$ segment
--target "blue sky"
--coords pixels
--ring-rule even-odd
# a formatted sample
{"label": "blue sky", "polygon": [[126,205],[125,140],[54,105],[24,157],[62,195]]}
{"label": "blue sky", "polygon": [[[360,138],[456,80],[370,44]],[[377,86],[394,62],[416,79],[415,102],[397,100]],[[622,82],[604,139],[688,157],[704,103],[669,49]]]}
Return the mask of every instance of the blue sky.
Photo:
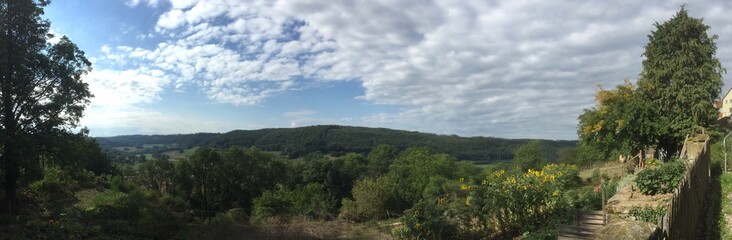
{"label": "blue sky", "polygon": [[[52,21],[52,32],[69,36],[92,59],[94,71],[84,77],[95,95],[81,122],[95,136],[208,132],[226,132],[232,130],[334,124],[392,128],[444,134],[522,138],[576,139],[577,115],[594,104],[593,96],[599,85],[608,88],[637,77],[640,72],[643,48],[654,23],[668,20],[684,2],[678,1],[480,1],[446,0],[423,1],[217,0],[55,0],[46,9],[46,17]],[[725,67],[732,64],[732,6],[726,1],[686,1],[691,16],[702,17],[711,28],[710,33],[719,35],[717,54]]]}

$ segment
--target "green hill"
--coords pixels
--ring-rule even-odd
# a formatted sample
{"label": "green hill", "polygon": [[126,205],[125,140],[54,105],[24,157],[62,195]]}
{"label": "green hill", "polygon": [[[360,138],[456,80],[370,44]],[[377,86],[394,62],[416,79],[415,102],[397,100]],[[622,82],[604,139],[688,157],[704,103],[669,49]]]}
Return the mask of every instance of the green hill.
{"label": "green hill", "polygon": [[[327,125],[295,128],[285,128],[250,130],[237,130],[222,134],[210,133],[166,135],[135,135],[97,138],[101,146],[105,148],[141,146],[147,144],[175,144],[182,148],[186,148],[204,145],[219,148],[226,148],[232,146],[255,147],[268,151],[277,151],[291,158],[297,158],[315,152],[337,156],[350,152],[367,153],[373,148],[381,144],[388,144],[401,149],[412,147],[426,147],[449,154],[460,160],[468,160],[485,163],[512,159],[514,149],[531,139],[508,139],[489,137],[461,137],[454,135],[442,135],[390,129]],[[562,147],[576,146],[577,141],[555,140],[541,140],[546,147],[548,156],[555,159],[557,150]]]}

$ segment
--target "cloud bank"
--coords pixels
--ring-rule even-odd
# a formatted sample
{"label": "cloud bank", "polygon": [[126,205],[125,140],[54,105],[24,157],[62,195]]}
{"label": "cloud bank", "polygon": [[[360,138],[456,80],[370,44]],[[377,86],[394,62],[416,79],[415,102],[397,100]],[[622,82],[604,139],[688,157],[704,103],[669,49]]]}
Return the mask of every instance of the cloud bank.
{"label": "cloud bank", "polygon": [[[211,101],[239,106],[260,104],[270,98],[318,81],[360,81],[365,93],[360,98],[371,103],[398,106],[398,113],[378,113],[360,118],[363,125],[391,127],[441,133],[511,137],[532,137],[574,139],[578,114],[592,105],[596,84],[611,88],[626,79],[635,79],[640,72],[643,48],[655,22],[667,21],[679,8],[683,1],[474,1],[452,0],[417,1],[393,0],[389,1],[243,0],[133,0],[128,5],[164,9],[150,35],[162,39],[156,47],[117,46],[106,47],[104,56],[98,59],[114,66],[116,70],[102,70],[91,75],[99,83],[92,86],[96,94],[113,97],[94,101],[100,105],[124,104],[129,106],[156,100],[165,88],[180,91],[203,91]],[[709,32],[720,35],[718,55],[725,66],[732,63],[732,15],[727,14],[732,8],[727,1],[689,2],[690,15],[703,18],[712,28]],[[111,87],[123,90],[107,93]]]}

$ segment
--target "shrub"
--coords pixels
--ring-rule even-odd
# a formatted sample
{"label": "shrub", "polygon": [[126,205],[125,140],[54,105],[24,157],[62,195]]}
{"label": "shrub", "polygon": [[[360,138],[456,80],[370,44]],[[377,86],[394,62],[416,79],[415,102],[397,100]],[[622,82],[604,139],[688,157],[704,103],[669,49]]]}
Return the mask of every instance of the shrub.
{"label": "shrub", "polygon": [[652,195],[668,193],[673,191],[683,176],[686,169],[684,163],[680,161],[675,161],[664,164],[657,168],[647,168],[637,174],[636,185],[640,191],[642,193],[646,195]]}
{"label": "shrub", "polygon": [[246,214],[243,209],[239,208],[234,208],[222,213],[218,213],[211,221],[212,224],[217,225],[228,225],[236,223],[245,223],[248,219],[247,215]]}
{"label": "shrub", "polygon": [[633,216],[637,220],[651,223],[656,224],[659,218],[663,216],[666,212],[666,208],[663,206],[659,206],[655,208],[648,206],[642,207],[636,207],[630,210],[630,215]]}
{"label": "shrub", "polygon": [[580,180],[577,175],[577,167],[572,165],[563,165],[550,164],[539,170],[528,169],[525,173],[513,173],[502,171],[498,171],[491,174],[478,185],[469,185],[460,187],[469,193],[464,203],[475,216],[466,222],[460,224],[471,231],[480,232],[484,235],[497,234],[496,230],[502,234],[512,234],[539,228],[557,215],[566,212],[570,204],[565,196],[566,189],[578,185]]}
{"label": "shrub", "polygon": [[301,215],[314,219],[323,219],[327,220],[332,219],[336,208],[336,203],[334,197],[329,193],[324,185],[319,183],[312,183],[298,188],[293,191],[289,192],[294,208],[293,213]]}
{"label": "shrub", "polygon": [[264,220],[275,217],[279,218],[284,221],[288,220],[292,215],[293,202],[282,188],[275,191],[265,191],[258,197],[253,200],[252,222],[257,223],[262,223]]}
{"label": "shrub", "polygon": [[383,176],[376,179],[367,178],[356,182],[352,191],[353,200],[347,199],[343,199],[343,205],[341,209],[341,218],[357,221],[376,220],[386,219],[395,213],[397,204],[393,204],[397,201],[396,183],[389,177]]}
{"label": "shrub", "polygon": [[68,173],[64,171],[58,166],[54,166],[52,167],[48,167],[43,170],[44,174],[43,178],[31,184],[31,189],[38,195],[40,200],[45,203],[50,204],[54,202],[73,198],[73,191],[79,187],[77,181]]}
{"label": "shrub", "polygon": [[457,238],[458,234],[458,229],[456,224],[448,219],[446,204],[437,204],[432,202],[420,201],[414,205],[412,209],[407,209],[401,219],[405,225],[405,229],[400,232],[401,237],[404,237],[414,239],[450,239]]}
{"label": "shrub", "polygon": [[278,218],[286,221],[293,216],[298,215],[313,219],[332,219],[336,203],[332,195],[328,192],[323,184],[316,183],[312,183],[307,185],[299,187],[293,190],[289,190],[281,186],[277,189],[273,191],[267,191],[258,197],[254,199],[254,203],[252,215],[252,221],[260,223],[269,218]]}

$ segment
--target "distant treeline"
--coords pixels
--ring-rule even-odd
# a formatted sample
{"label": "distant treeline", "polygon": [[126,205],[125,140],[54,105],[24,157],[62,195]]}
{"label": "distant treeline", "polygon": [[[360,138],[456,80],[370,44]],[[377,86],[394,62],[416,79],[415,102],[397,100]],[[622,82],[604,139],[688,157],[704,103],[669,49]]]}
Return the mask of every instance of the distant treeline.
{"label": "distant treeline", "polygon": [[[103,148],[139,146],[146,144],[176,144],[183,149],[196,146],[206,146],[218,148],[227,148],[232,146],[255,147],[267,151],[277,151],[291,158],[299,158],[311,153],[318,152],[335,156],[341,156],[350,152],[365,154],[380,144],[387,144],[400,149],[406,149],[410,147],[427,147],[436,151],[449,154],[458,159],[486,163],[513,159],[513,150],[523,144],[527,143],[530,139],[508,139],[489,137],[461,137],[454,135],[442,135],[390,129],[327,125],[295,128],[286,128],[251,130],[237,130],[222,134],[216,133],[208,133],[165,135],[136,135],[96,138]],[[564,147],[577,146],[577,141],[554,140],[541,140],[549,157],[553,160],[557,160],[557,150]]]}

